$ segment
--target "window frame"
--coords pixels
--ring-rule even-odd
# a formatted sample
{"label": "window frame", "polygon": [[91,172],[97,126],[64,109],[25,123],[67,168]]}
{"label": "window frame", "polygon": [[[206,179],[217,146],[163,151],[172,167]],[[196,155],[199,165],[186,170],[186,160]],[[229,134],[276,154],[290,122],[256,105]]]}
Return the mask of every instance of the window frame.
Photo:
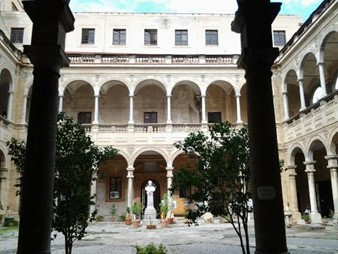
{"label": "window frame", "polygon": [[[109,188],[108,199],[111,200],[121,200],[122,198],[122,189],[123,181],[122,177],[118,176],[110,176],[109,181]],[[117,198],[111,198],[110,192],[119,192],[119,197]],[[113,181],[111,180],[114,180],[114,183],[112,183]]]}
{"label": "window frame", "polygon": [[222,122],[222,112],[208,112],[208,123],[218,123]]}
{"label": "window frame", "polygon": [[158,44],[158,34],[157,29],[144,29],[144,45],[149,46],[157,46]]}
{"label": "window frame", "polygon": [[24,28],[20,27],[13,27],[11,28],[10,41],[13,43],[22,44],[23,42],[24,32]]}
{"label": "window frame", "polygon": [[[189,39],[188,36],[188,30],[186,29],[175,29],[175,46],[188,46]],[[186,40],[185,38],[186,36]]]}
{"label": "window frame", "polygon": [[218,36],[218,30],[216,29],[206,29],[205,32],[205,44],[208,46],[217,46],[219,45]]}
{"label": "window frame", "polygon": [[79,112],[77,116],[77,123],[80,124],[91,124],[92,122],[92,112]]}
{"label": "window frame", "polygon": [[[158,123],[158,116],[157,112],[144,112],[144,123]],[[149,115],[149,118],[146,117],[146,115]],[[148,119],[150,120],[145,120]]]}
{"label": "window frame", "polygon": [[284,30],[273,30],[273,38],[274,46],[283,47],[286,43],[286,31]]}
{"label": "window frame", "polygon": [[82,28],[81,40],[81,44],[95,44],[95,28]]}
{"label": "window frame", "polygon": [[114,28],[113,31],[113,39],[112,44],[115,45],[126,45],[127,33],[126,29],[120,28]]}

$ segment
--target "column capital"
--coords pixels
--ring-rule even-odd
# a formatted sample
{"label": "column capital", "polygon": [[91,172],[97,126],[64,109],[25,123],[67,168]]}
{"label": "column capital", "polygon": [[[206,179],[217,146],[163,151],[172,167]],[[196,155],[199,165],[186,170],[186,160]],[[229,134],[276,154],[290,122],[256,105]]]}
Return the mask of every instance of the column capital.
{"label": "column capital", "polygon": [[328,162],[328,164],[327,168],[336,168],[338,167],[337,163],[338,155],[328,155],[324,157]]}
{"label": "column capital", "polygon": [[240,57],[238,61],[238,67],[247,70],[258,70],[262,71],[262,67],[264,67],[268,68],[271,73],[270,69],[277,56],[279,51],[278,48],[244,48]]}
{"label": "column capital", "polygon": [[287,165],[287,169],[289,172],[289,176],[296,176],[297,175],[296,171],[297,165]]}
{"label": "column capital", "polygon": [[133,166],[129,166],[125,169],[127,169],[127,171],[134,171],[135,168]]}

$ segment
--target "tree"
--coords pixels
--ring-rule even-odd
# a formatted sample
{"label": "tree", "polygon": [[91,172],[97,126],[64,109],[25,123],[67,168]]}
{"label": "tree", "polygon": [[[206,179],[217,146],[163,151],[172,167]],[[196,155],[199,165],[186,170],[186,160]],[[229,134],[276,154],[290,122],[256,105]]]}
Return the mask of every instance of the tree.
{"label": "tree", "polygon": [[[112,158],[117,155],[117,150],[111,147],[106,147],[102,149],[98,148],[80,125],[73,122],[72,118],[64,116],[61,112],[58,118],[57,128],[56,147],[55,178],[54,185],[53,219],[52,224],[54,230],[62,233],[65,237],[65,248],[66,254],[71,254],[74,240],[81,240],[86,233],[86,228],[88,225],[88,221],[92,221],[95,217],[96,211],[90,213],[90,206],[94,204],[94,197],[90,193],[90,188],[92,181],[96,179],[96,175],[99,165]],[[6,144],[9,148],[9,155],[16,166],[18,171],[22,174],[25,157],[26,145],[25,141],[13,139]]]}
{"label": "tree", "polygon": [[[221,216],[227,219],[231,224],[239,237],[242,250],[243,253],[250,254],[248,227],[248,213],[249,209],[248,205],[249,195],[248,189],[249,181],[249,162],[248,133],[246,128],[233,128],[230,123],[217,123],[209,128],[209,134],[208,136],[201,132],[191,133],[181,142],[174,143],[175,147],[185,152],[190,159],[187,164],[174,174],[173,180],[172,191],[179,188],[187,189],[191,188],[191,193],[188,199],[197,205],[187,210],[187,217],[189,226],[193,223],[197,225],[196,219],[206,212],[210,212],[216,216]],[[194,159],[196,163],[191,163]]]}

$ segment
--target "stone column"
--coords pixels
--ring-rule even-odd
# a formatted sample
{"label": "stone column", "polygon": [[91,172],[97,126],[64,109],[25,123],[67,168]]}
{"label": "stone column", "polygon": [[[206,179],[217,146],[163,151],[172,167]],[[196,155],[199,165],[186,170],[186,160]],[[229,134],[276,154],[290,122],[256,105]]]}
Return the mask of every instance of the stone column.
{"label": "stone column", "polygon": [[22,113],[22,117],[21,122],[22,124],[26,124],[26,120],[27,108],[26,109],[27,105],[27,99],[28,95],[24,95],[23,102]]}
{"label": "stone column", "polygon": [[338,156],[336,155],[330,155],[325,157],[328,161],[328,169],[330,169],[331,181],[332,193],[334,208],[334,219],[338,220],[338,182],[337,169],[338,167],[337,162]]}
{"label": "stone column", "polygon": [[292,214],[292,219],[295,220],[300,220],[301,218],[301,213],[299,212],[298,203],[297,193],[296,176],[297,175],[296,170],[297,165],[289,165],[288,164],[287,169],[289,173],[289,190],[290,200],[289,204],[290,210]]}
{"label": "stone column", "polygon": [[171,115],[171,95],[167,95],[167,124],[172,124]]}
{"label": "stone column", "polygon": [[11,85],[10,88],[8,100],[7,114],[7,118],[10,122],[12,119],[12,112],[13,104],[12,106],[13,102],[13,90],[12,86],[14,85]]}
{"label": "stone column", "polygon": [[134,169],[134,167],[130,166],[128,167],[127,168],[127,175],[128,183],[127,200],[127,206],[131,208],[133,204],[134,194],[133,183],[134,173],[133,175]]}
{"label": "stone column", "polygon": [[130,97],[130,101],[129,114],[129,119],[128,124],[134,124],[133,113],[134,108],[133,107],[133,95],[128,96]]}
{"label": "stone column", "polygon": [[59,113],[63,111],[63,100],[64,96],[63,95],[59,95],[59,111],[58,109]]}
{"label": "stone column", "polygon": [[315,161],[305,161],[304,164],[306,167],[305,173],[306,172],[307,173],[308,181],[309,192],[310,204],[310,208],[311,212],[310,215],[311,223],[321,223],[321,216],[318,212],[317,202],[316,197],[315,183],[314,178],[314,172],[316,171],[314,168]]}
{"label": "stone column", "polygon": [[96,205],[97,197],[96,199],[97,194],[96,196],[97,190],[97,173],[95,176],[95,180],[92,180],[90,194],[92,196],[94,196],[93,203],[94,201],[94,204],[90,206],[90,214],[92,214],[96,209]]}
{"label": "stone column", "polygon": [[283,95],[283,100],[284,116],[284,120],[290,119],[289,118],[289,112],[288,97],[288,93],[285,91],[283,91],[282,97]]}
{"label": "stone column", "polygon": [[236,123],[239,124],[243,123],[241,118],[241,114],[240,99],[240,94],[236,94],[236,105],[237,115],[237,119]]}
{"label": "stone column", "polygon": [[300,111],[304,110],[306,107],[305,101],[304,88],[303,79],[298,79],[299,87],[300,98],[301,106]]}
{"label": "stone column", "polygon": [[169,167],[166,167],[167,175],[166,174],[167,180],[167,187],[169,193],[169,188],[171,188],[173,175],[173,169],[175,168],[171,167],[167,166]]}
{"label": "stone column", "polygon": [[206,95],[201,95],[202,113],[201,111],[202,115],[202,119],[201,123],[203,124],[207,123],[206,118]]}
{"label": "stone column", "polygon": [[99,124],[98,118],[99,116],[99,92],[96,88],[94,91],[95,91],[95,95],[94,93],[95,99],[94,114],[94,119],[93,124]]}
{"label": "stone column", "polygon": [[33,23],[32,41],[30,46],[24,45],[24,52],[28,57],[34,66],[33,74],[34,78],[32,90],[32,101],[30,111],[30,117],[28,129],[26,157],[22,179],[20,221],[17,254],[47,254],[51,253],[50,247],[51,235],[53,193],[54,185],[55,152],[56,132],[56,128],[58,109],[58,83],[60,68],[69,64],[69,61],[64,51],[65,33],[73,30],[74,18],[69,8],[67,1],[49,0],[37,0],[33,1],[23,1],[24,8]]}
{"label": "stone column", "polygon": [[245,69],[245,76],[247,83],[247,102],[248,120],[251,176],[253,203],[256,247],[256,254],[283,254],[288,253],[286,243],[284,213],[283,204],[279,161],[272,89],[271,78],[272,74],[271,67],[275,59],[278,55],[278,48],[272,48],[272,38],[271,25],[280,10],[280,3],[272,3],[268,0],[255,0],[247,1],[237,1],[239,9],[236,13],[234,22],[232,24],[232,30],[241,33],[241,37],[242,53],[238,62],[239,67]]}
{"label": "stone column", "polygon": [[323,62],[319,62],[318,65],[320,77],[320,83],[322,91],[321,98],[327,95],[327,93],[325,81],[325,76]]}

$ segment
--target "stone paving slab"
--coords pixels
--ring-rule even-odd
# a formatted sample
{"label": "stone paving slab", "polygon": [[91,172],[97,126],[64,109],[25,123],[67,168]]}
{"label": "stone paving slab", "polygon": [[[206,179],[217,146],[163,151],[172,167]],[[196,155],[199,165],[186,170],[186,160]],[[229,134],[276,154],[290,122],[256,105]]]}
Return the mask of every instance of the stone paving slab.
{"label": "stone paving slab", "polygon": [[[107,253],[122,254],[136,254],[135,245],[145,245],[152,243],[157,245],[162,244],[166,247],[168,254],[207,254],[211,253],[216,254],[233,254],[242,253],[239,244],[239,240],[235,232],[230,224],[221,223],[207,224],[203,223],[199,226],[194,226],[188,227],[182,222],[175,224],[168,228],[159,229],[159,224],[157,229],[149,230],[142,226],[136,229],[121,223],[104,223],[92,223],[87,229],[88,234],[80,241],[74,242],[73,254],[103,254]],[[302,228],[286,228],[288,247],[291,254],[338,254],[338,226],[328,226],[314,229],[310,227]],[[15,254],[17,242],[17,231],[4,236],[0,236],[0,254]],[[60,234],[55,241],[52,241],[51,249],[53,254],[64,254],[64,238]],[[255,242],[253,224],[249,228],[250,235],[251,253],[255,251]]]}

